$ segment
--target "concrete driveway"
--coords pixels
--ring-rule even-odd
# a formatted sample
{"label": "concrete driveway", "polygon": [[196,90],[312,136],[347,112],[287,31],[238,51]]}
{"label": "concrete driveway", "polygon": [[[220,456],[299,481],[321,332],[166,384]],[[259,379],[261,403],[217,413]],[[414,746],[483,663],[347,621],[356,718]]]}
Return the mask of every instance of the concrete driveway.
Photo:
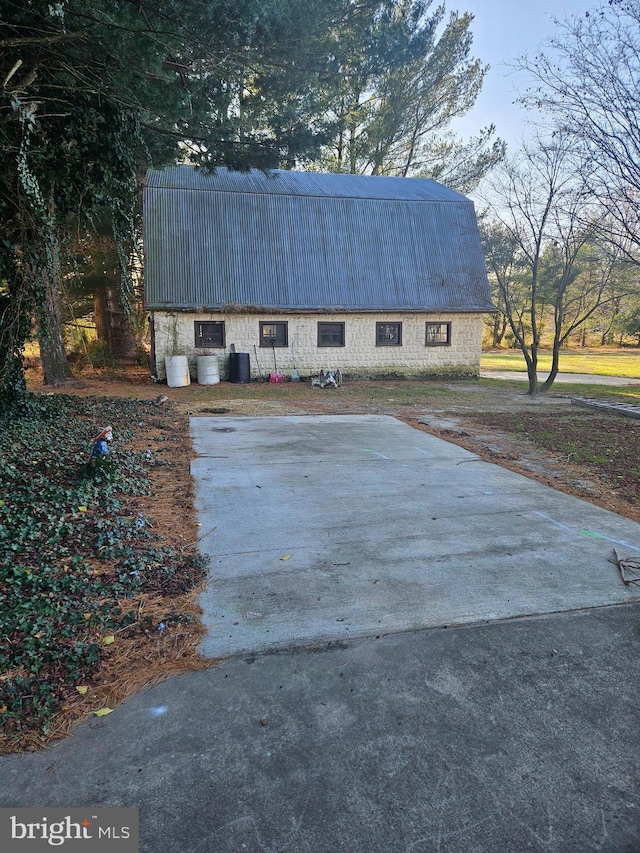
{"label": "concrete driveway", "polygon": [[[210,586],[203,600],[209,632],[204,652],[234,654],[215,669],[174,677],[132,698],[108,716],[87,721],[70,737],[38,753],[0,757],[0,807],[136,807],[140,811],[140,853],[523,853],[636,853],[640,848],[639,700],[639,611],[636,591],[625,588],[607,557],[614,543],[622,553],[639,554],[639,526],[479,460],[475,456],[389,418],[193,419],[192,429],[199,456],[194,462],[203,547],[212,560]],[[457,623],[576,608],[580,611],[467,625]],[[309,643],[314,644],[269,654],[254,653]],[[410,627],[459,624],[414,631]]]}
{"label": "concrete driveway", "polygon": [[197,458],[191,467],[197,484],[197,508],[202,525],[200,548],[211,564],[210,584],[201,599],[208,633],[201,650],[211,657],[286,648],[328,641],[638,601],[640,588],[624,585],[609,558],[614,547],[620,556],[640,556],[640,525],[485,461],[473,454],[388,416],[303,416],[258,418],[192,418],[191,427]]}

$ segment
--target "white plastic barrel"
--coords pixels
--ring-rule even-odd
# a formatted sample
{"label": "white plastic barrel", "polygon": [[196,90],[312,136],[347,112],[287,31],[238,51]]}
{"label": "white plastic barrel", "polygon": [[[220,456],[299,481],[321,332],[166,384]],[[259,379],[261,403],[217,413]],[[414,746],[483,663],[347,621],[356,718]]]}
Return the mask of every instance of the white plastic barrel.
{"label": "white plastic barrel", "polygon": [[165,364],[167,383],[168,387],[178,387],[187,386],[191,383],[187,356],[183,355],[176,355],[172,356],[165,356]]}
{"label": "white plastic barrel", "polygon": [[197,380],[199,384],[208,385],[216,384],[220,382],[219,364],[217,356],[206,355],[200,355],[196,357],[197,373]]}

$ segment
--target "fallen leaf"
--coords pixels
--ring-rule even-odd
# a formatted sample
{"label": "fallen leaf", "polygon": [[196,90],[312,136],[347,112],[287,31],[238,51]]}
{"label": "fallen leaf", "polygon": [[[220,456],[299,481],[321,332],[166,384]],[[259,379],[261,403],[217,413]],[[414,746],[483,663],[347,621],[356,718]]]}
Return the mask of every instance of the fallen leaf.
{"label": "fallen leaf", "polygon": [[82,505],[78,506],[78,511],[82,512],[86,512],[88,511],[88,507],[85,505]]}
{"label": "fallen leaf", "polygon": [[95,711],[94,710],[94,715],[98,717],[106,716],[107,715],[111,713],[114,710],[107,707],[104,707],[99,710]]}
{"label": "fallen leaf", "polygon": [[84,695],[88,692],[88,687],[86,686],[76,686],[76,691],[82,695]]}
{"label": "fallen leaf", "polygon": [[291,559],[291,554],[286,554],[282,556],[281,556],[280,560],[285,561]]}
{"label": "fallen leaf", "polygon": [[105,645],[109,645],[115,642],[115,636],[113,635],[108,635],[103,638],[103,644]]}

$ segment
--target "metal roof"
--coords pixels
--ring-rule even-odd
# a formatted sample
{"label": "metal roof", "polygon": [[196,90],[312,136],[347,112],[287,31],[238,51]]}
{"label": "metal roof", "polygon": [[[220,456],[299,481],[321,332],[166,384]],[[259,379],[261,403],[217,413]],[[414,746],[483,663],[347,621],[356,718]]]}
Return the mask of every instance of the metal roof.
{"label": "metal roof", "polygon": [[432,180],[279,171],[266,175],[256,169],[244,174],[221,168],[212,174],[184,166],[148,172],[144,198],[145,265],[145,298],[149,310],[228,309],[232,307],[268,311],[418,311],[490,311],[490,294],[472,201]]}
{"label": "metal roof", "polygon": [[259,170],[240,172],[220,167],[213,173],[187,166],[173,166],[165,169],[148,171],[145,182],[148,187],[171,189],[245,193],[353,198],[441,201],[468,201],[466,197],[430,179],[390,177],[377,177],[347,174],[306,172],[290,170],[275,170],[265,173]]}

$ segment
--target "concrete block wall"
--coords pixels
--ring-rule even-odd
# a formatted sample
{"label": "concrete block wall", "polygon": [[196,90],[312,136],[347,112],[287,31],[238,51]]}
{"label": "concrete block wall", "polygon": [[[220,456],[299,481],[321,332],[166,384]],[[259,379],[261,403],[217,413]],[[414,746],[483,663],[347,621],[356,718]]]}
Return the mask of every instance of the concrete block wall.
{"label": "concrete block wall", "polygon": [[[411,313],[304,315],[197,313],[199,314],[154,312],[154,327],[157,378],[165,380],[164,355],[187,354],[194,379],[197,355],[219,355],[221,378],[226,379],[229,354],[233,343],[237,352],[249,352],[252,379],[265,378],[275,368],[272,347],[260,347],[260,321],[288,323],[288,348],[275,347],[276,366],[289,378],[294,362],[293,355],[295,346],[295,365],[302,378],[318,374],[319,370],[340,368],[347,377],[406,376],[477,376],[479,372],[483,325],[482,314],[444,314]],[[195,348],[194,325],[195,321],[225,321],[225,348],[199,349]],[[317,322],[339,322],[345,324],[345,347],[317,347]],[[376,322],[402,322],[402,346],[376,346]],[[425,322],[451,322],[451,345],[425,346]]]}

